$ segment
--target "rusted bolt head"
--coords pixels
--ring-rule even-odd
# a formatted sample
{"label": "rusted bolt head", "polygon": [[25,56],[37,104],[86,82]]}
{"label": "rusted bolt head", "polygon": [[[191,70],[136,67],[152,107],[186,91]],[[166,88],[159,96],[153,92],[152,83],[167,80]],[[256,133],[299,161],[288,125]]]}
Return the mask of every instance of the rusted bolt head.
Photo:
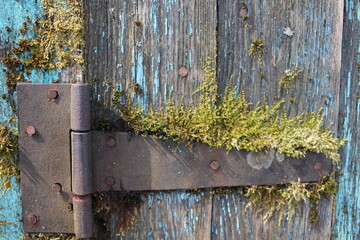
{"label": "rusted bolt head", "polygon": [[55,100],[58,96],[58,91],[54,89],[50,89],[48,92],[48,98],[51,100]]}
{"label": "rusted bolt head", "polygon": [[239,13],[240,17],[244,18],[242,17],[248,17],[248,11],[245,5],[245,8],[241,8]]}
{"label": "rusted bolt head", "polygon": [[36,132],[36,130],[34,126],[30,125],[28,126],[26,126],[25,131],[28,136],[33,136]]}
{"label": "rusted bolt head", "polygon": [[313,165],[313,169],[317,171],[321,171],[323,168],[323,166],[321,162],[317,162]]}
{"label": "rusted bolt head", "polygon": [[53,191],[57,193],[61,193],[62,189],[62,188],[61,184],[57,183],[53,184],[52,187]]}
{"label": "rusted bolt head", "polygon": [[112,137],[108,137],[106,140],[106,145],[111,148],[115,147],[116,143],[116,140]]}
{"label": "rusted bolt head", "polygon": [[105,180],[105,184],[109,186],[113,186],[115,183],[115,179],[112,177],[106,177]]}
{"label": "rusted bolt head", "polygon": [[30,225],[35,225],[38,221],[38,220],[37,216],[33,214],[29,214],[27,217],[27,224]]}
{"label": "rusted bolt head", "polygon": [[211,161],[210,165],[209,165],[212,170],[216,170],[219,169],[220,165],[220,163],[216,160],[212,160],[214,161]]}
{"label": "rusted bolt head", "polygon": [[187,68],[183,67],[181,67],[178,71],[179,75],[183,77],[186,77],[188,75],[188,71]]}

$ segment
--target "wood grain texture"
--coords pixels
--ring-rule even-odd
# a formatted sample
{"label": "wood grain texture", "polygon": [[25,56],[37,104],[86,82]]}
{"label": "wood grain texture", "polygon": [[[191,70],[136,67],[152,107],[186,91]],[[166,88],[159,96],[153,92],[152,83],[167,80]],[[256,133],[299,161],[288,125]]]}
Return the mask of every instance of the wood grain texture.
{"label": "wood grain texture", "polygon": [[[171,94],[175,101],[188,103],[194,98],[193,94],[203,79],[204,72],[203,67],[207,57],[215,58],[216,52],[216,0],[205,0],[190,1],[174,0],[154,1],[146,0],[140,1],[90,0],[85,3],[86,39],[86,74],[85,79],[93,85],[93,124],[102,116],[119,118],[119,115],[111,99],[115,89],[123,90],[132,96],[135,102],[147,110],[152,103],[156,108],[162,107]],[[127,231],[124,239],[210,239],[211,215],[212,198],[207,195],[200,196],[189,194],[183,191],[163,192],[156,193],[144,198],[144,203],[137,213],[139,223],[133,232]],[[118,239],[115,217],[110,225],[112,235],[110,239]],[[188,73],[186,77],[179,76],[178,69],[185,66]],[[136,94],[134,90],[136,83],[144,93]]]}
{"label": "wood grain texture", "polygon": [[[233,80],[236,86],[244,89],[247,97],[251,102],[256,103],[262,100],[265,93],[268,103],[283,97],[287,100],[287,106],[289,113],[293,115],[308,111],[316,111],[320,108],[324,108],[325,120],[326,124],[333,123],[333,130],[337,130],[339,107],[339,98],[343,5],[342,1],[302,1],[298,0],[286,1],[246,1],[249,17],[248,22],[252,27],[247,29],[241,18],[239,13],[241,5],[239,1],[225,0],[219,2],[218,69],[218,76],[222,90],[229,79]],[[267,223],[263,222],[261,217],[256,217],[253,210],[244,211],[247,200],[238,196],[214,196],[212,239],[330,239],[331,233],[332,207],[333,201],[323,200],[319,206],[320,223],[312,227],[308,218],[310,204],[304,204],[297,210],[295,218],[291,222],[283,221],[278,227],[278,216],[272,217]],[[303,71],[294,81],[288,91],[279,88],[279,81],[284,71],[297,65]],[[246,49],[250,46],[251,40],[261,38],[265,45],[266,52],[264,53],[262,67],[257,59],[250,58]],[[286,36],[283,30],[288,26],[295,32],[292,37]],[[261,79],[260,72],[264,73],[265,77]],[[294,103],[289,102],[290,98],[295,99]]]}
{"label": "wood grain texture", "polygon": [[[32,0],[8,0],[1,3],[0,14],[0,60],[5,56],[7,51],[14,47],[20,36],[19,28],[22,28],[22,24],[26,19],[26,15],[32,19],[42,14],[42,9],[40,5],[40,1]],[[2,231],[1,234],[8,239],[18,239],[23,235],[22,222],[21,223],[22,214],[19,183],[13,179],[13,188],[8,191],[0,200],[0,220],[14,223],[15,224],[1,226]],[[0,101],[0,121],[5,124],[7,120],[11,117],[13,113],[8,101],[1,98]],[[6,79],[4,72],[0,70],[0,94],[7,94]],[[34,74],[28,78],[36,79],[36,74]],[[3,69],[2,61],[0,62],[0,69]],[[13,126],[17,126],[15,122]],[[8,27],[9,31],[5,28]]]}
{"label": "wood grain texture", "polygon": [[[290,111],[293,115],[305,111],[316,111],[322,106],[326,115],[327,123],[337,121],[340,71],[340,66],[342,27],[342,14],[343,4],[339,1],[308,1],[298,0],[284,1],[280,0],[274,1],[245,1],[248,9],[248,22],[252,27],[247,30],[239,14],[241,5],[239,1],[224,0],[219,2],[218,63],[218,78],[222,89],[231,78],[239,88],[244,89],[248,99],[254,103],[260,101],[265,93],[270,103],[277,99],[284,97],[288,100],[294,97],[295,103],[290,105],[288,101]],[[303,71],[294,81],[287,93],[283,88],[279,90],[279,81],[285,70],[296,66]],[[250,47],[251,41],[260,37],[264,41],[266,51],[263,56],[263,63],[261,67],[258,60],[250,57],[246,48]],[[289,27],[294,31],[294,35],[290,37],[284,34],[285,27]],[[261,79],[260,72],[263,72],[265,77]]]}
{"label": "wood grain texture", "polygon": [[[257,209],[252,206],[246,208],[247,203],[247,199],[238,193],[232,193],[230,194],[219,194],[214,197],[214,203],[212,227],[212,239],[290,239],[330,239],[331,213],[328,212],[328,205],[332,205],[332,201],[324,200],[319,204],[318,208],[320,215],[319,217],[327,221],[320,221],[316,227],[309,227],[309,203],[307,203],[299,209],[291,222],[289,222],[284,218],[279,226],[278,222],[279,214],[275,213],[273,219],[268,222],[263,222],[263,213],[255,214]],[[317,238],[313,238],[314,234],[314,231],[318,233]]]}
{"label": "wood grain texture", "polygon": [[[143,199],[144,203],[143,205],[137,213],[137,221],[134,229],[129,229],[118,239],[204,239],[211,239],[211,226],[212,196],[209,192],[197,193],[192,193],[184,191],[172,191],[170,192],[157,192],[151,193]],[[113,232],[111,239],[117,239]]]}
{"label": "wood grain texture", "polygon": [[[108,115],[114,108],[111,102],[111,97],[114,89],[120,89],[131,95],[135,102],[147,110],[150,104],[156,107],[162,107],[171,94],[176,102],[183,100],[188,104],[193,98],[193,93],[197,88],[203,78],[203,66],[207,56],[215,58],[216,36],[216,0],[196,1],[152,1],[148,0],[142,1],[99,1],[92,0],[85,3],[86,22],[86,58],[87,66],[86,79],[94,85],[93,99],[99,102],[98,107],[94,107],[94,119],[103,114]],[[178,69],[185,66],[189,74],[185,77],[179,76]],[[136,83],[144,93],[136,94],[134,90]]]}
{"label": "wood grain texture", "polygon": [[348,139],[342,151],[342,158],[340,166],[342,174],[339,178],[339,188],[336,200],[336,207],[333,239],[350,240],[360,239],[360,189],[359,185],[360,181],[360,153],[359,149],[360,143],[360,136],[359,132],[360,126],[360,70],[359,65],[360,60],[359,56],[360,40],[360,5],[359,1],[346,0],[345,2],[344,23],[341,74],[340,101],[340,113],[339,126],[340,136]]}

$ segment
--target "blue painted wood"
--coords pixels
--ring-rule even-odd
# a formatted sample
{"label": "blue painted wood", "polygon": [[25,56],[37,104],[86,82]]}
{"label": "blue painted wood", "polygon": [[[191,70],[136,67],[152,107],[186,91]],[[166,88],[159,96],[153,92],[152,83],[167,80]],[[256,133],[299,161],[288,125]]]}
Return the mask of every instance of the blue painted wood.
{"label": "blue painted wood", "polygon": [[[41,16],[43,11],[40,0],[7,0],[1,2],[0,13],[0,58],[4,57],[7,51],[14,47],[21,36],[19,30],[28,17],[33,20]],[[0,200],[0,220],[14,223],[2,227],[3,231],[2,233],[8,240],[15,240],[20,238],[23,234],[21,219],[21,205],[19,184],[13,180],[14,187],[7,192]],[[26,76],[26,79],[33,82],[51,82],[58,77],[57,70],[49,73],[41,71],[34,71],[30,76]],[[0,99],[0,121],[6,124],[7,119],[11,117],[13,113],[7,100]],[[6,79],[3,71],[0,71],[0,94],[7,93],[7,89],[5,84]],[[10,31],[5,30],[8,27]],[[0,68],[3,69],[1,64]]]}
{"label": "blue painted wood", "polygon": [[353,0],[345,0],[342,58],[341,80],[340,95],[340,117],[339,124],[340,136],[348,139],[342,151],[342,158],[340,166],[341,173],[338,178],[340,182],[336,200],[335,221],[333,235],[333,239],[350,240],[360,239],[360,151],[360,136],[359,132],[360,128],[360,87],[359,76],[360,70],[359,66],[360,60],[360,5],[359,1]]}

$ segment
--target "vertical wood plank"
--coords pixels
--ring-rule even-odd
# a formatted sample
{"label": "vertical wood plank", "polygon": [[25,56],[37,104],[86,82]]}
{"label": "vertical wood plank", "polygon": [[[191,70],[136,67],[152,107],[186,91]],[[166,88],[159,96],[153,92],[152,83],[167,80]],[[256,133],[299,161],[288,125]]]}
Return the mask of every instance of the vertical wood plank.
{"label": "vertical wood plank", "polygon": [[[151,193],[144,199],[144,204],[137,212],[137,221],[134,229],[128,229],[120,239],[204,239],[210,239],[211,225],[212,197],[209,192],[196,194],[184,191],[172,191],[170,192],[159,192]],[[110,239],[115,239],[114,236]]]}
{"label": "vertical wood plank", "polygon": [[359,64],[360,60],[359,56],[360,40],[360,5],[359,1],[345,0],[344,22],[344,26],[342,46],[341,81],[340,92],[340,113],[339,126],[340,136],[348,139],[342,151],[342,158],[340,166],[342,175],[339,175],[339,188],[336,200],[335,222],[334,224],[333,239],[353,240],[360,239],[360,186],[359,188],[360,178],[359,174],[360,170],[360,151],[359,153],[360,137],[359,133],[360,125],[360,84],[359,80],[360,68]]}
{"label": "vertical wood plank", "polygon": [[[3,1],[0,10],[0,61],[10,49],[14,47],[20,36],[19,28],[22,28],[22,24],[26,19],[27,16],[33,19],[37,16],[41,15],[42,11],[40,1],[30,0],[11,0],[7,1]],[[14,224],[1,226],[2,232],[0,232],[6,239],[19,239],[23,234],[21,218],[22,211],[20,197],[21,196],[18,182],[13,179],[13,188],[8,191],[0,200],[0,221],[12,222]],[[6,124],[7,120],[14,114],[8,100],[0,98],[0,121],[4,124]],[[0,70],[0,94],[7,94],[6,79],[4,72]],[[0,62],[0,69],[4,68],[1,61]],[[17,126],[14,122],[12,126]]]}
{"label": "vertical wood plank", "polygon": [[[264,93],[269,103],[285,97],[288,111],[292,116],[306,111],[317,111],[320,107],[324,108],[325,120],[326,124],[333,123],[333,130],[337,130],[339,107],[339,98],[343,5],[342,1],[305,1],[297,0],[285,1],[281,0],[273,1],[245,1],[248,9],[248,22],[252,27],[247,29],[240,16],[241,2],[228,0],[219,1],[218,70],[218,76],[222,90],[229,79],[233,79],[235,85],[245,90],[247,99],[254,103],[260,102]],[[298,209],[294,218],[289,222],[284,220],[278,227],[278,215],[273,216],[267,223],[263,222],[261,216],[256,217],[254,209],[244,210],[247,200],[235,194],[223,196],[214,196],[212,239],[330,239],[331,233],[332,207],[333,201],[322,200],[318,208],[321,222],[312,227],[308,217],[310,205],[305,203]],[[266,51],[263,56],[262,66],[257,59],[250,58],[246,49],[250,46],[251,40],[260,38],[264,41]],[[287,91],[279,87],[279,81],[284,71],[296,66],[303,71],[292,83],[291,88]],[[284,31],[286,27],[290,27],[295,32],[292,37],[285,35]],[[260,72],[265,73],[262,79]]]}
{"label": "vertical wood plank", "polygon": [[[202,81],[204,73],[203,67],[207,57],[216,58],[216,0],[205,0],[189,1],[173,0],[153,1],[149,0],[123,1],[110,0],[106,1],[98,0],[90,0],[85,3],[86,39],[86,80],[93,85],[93,123],[103,116],[118,119],[119,115],[116,105],[112,103],[111,98],[116,88],[122,90],[133,97],[135,103],[147,110],[151,104],[156,108],[160,108],[171,95],[175,101],[188,103],[194,98],[193,93]],[[143,199],[144,203],[137,212],[138,223],[134,229],[126,231],[124,239],[210,239],[211,215],[212,198],[208,194],[202,195],[195,195],[182,191],[160,192],[153,193]],[[115,216],[109,226],[111,233],[110,239],[118,239],[116,223],[117,220]],[[180,76],[178,70],[184,66],[187,70],[187,76]],[[136,93],[135,86],[142,90]]]}
{"label": "vertical wood plank", "polygon": [[[16,44],[21,37],[23,37],[20,33],[19,29],[23,27],[23,23],[27,20],[27,17],[33,20],[41,17],[43,13],[42,2],[39,0],[9,0],[2,2],[2,6],[0,9],[0,60],[4,57],[9,50],[16,46]],[[3,226],[3,231],[1,234],[8,239],[19,239],[23,234],[21,200],[21,196],[18,182],[13,179],[13,188],[8,191],[0,200],[0,220],[14,223],[10,225]],[[45,83],[50,83],[57,79],[61,78],[61,82],[66,82],[82,80],[81,70],[76,66],[75,66],[64,69],[58,69],[49,71],[37,70],[32,70],[32,74],[25,74],[25,79],[30,82]],[[8,99],[17,96],[8,96],[7,99],[0,99],[0,121],[6,124],[6,122],[14,113],[9,103],[12,99]],[[0,94],[7,94],[6,79],[4,72],[0,70]],[[16,121],[14,121],[11,127],[17,127]],[[31,33],[27,33],[25,37],[31,37]],[[2,69],[4,66],[0,65]]]}

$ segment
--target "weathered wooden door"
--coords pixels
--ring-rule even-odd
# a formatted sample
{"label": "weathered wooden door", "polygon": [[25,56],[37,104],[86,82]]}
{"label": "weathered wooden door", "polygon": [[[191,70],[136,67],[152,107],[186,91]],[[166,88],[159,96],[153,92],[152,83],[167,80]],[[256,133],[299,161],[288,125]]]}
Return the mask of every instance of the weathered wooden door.
{"label": "weathered wooden door", "polygon": [[[285,98],[289,114],[294,115],[307,111],[316,111],[320,108],[324,109],[326,124],[331,124],[336,136],[349,139],[342,151],[339,179],[339,191],[335,199],[322,199],[318,205],[319,223],[312,225],[309,219],[310,204],[304,204],[299,208],[291,221],[283,220],[279,226],[277,214],[265,223],[262,214],[255,216],[256,208],[245,208],[249,200],[237,192],[221,193],[181,191],[152,192],[141,195],[141,203],[128,204],[128,227],[119,231],[117,214],[109,215],[106,227],[108,231],[99,227],[97,238],[102,239],[331,239],[360,239],[359,147],[359,59],[359,1],[351,0],[340,1],[288,0],[267,1],[203,0],[186,1],[182,0],[84,0],[85,22],[85,61],[84,80],[92,85],[93,113],[93,128],[99,128],[109,121],[121,129],[118,111],[112,99],[117,89],[133,95],[135,102],[147,110],[151,104],[158,108],[164,105],[170,94],[178,102],[184,99],[187,104],[196,97],[193,93],[202,82],[204,74],[204,65],[207,57],[214,59],[220,88],[222,92],[230,79],[240,88],[245,90],[247,99],[254,103],[260,102],[265,93],[268,103],[280,98]],[[0,57],[12,47],[18,35],[6,29],[6,25],[18,30],[27,15],[34,16],[41,13],[41,4],[37,1],[7,0],[1,10]],[[18,223],[4,227],[4,235],[10,239],[18,239],[21,234],[19,191],[15,187],[1,199],[1,205],[5,207],[4,215],[13,217],[4,220]],[[288,91],[279,89],[279,79],[284,71],[296,66],[303,70]],[[247,50],[252,40],[262,38],[266,49],[262,64],[250,57]],[[65,75],[60,73],[45,74],[39,71],[28,80],[35,82],[48,82]],[[6,112],[7,102],[1,101],[2,111],[1,119],[5,121],[12,113]],[[0,75],[3,86],[6,76]],[[243,17],[244,5],[248,19]]]}

